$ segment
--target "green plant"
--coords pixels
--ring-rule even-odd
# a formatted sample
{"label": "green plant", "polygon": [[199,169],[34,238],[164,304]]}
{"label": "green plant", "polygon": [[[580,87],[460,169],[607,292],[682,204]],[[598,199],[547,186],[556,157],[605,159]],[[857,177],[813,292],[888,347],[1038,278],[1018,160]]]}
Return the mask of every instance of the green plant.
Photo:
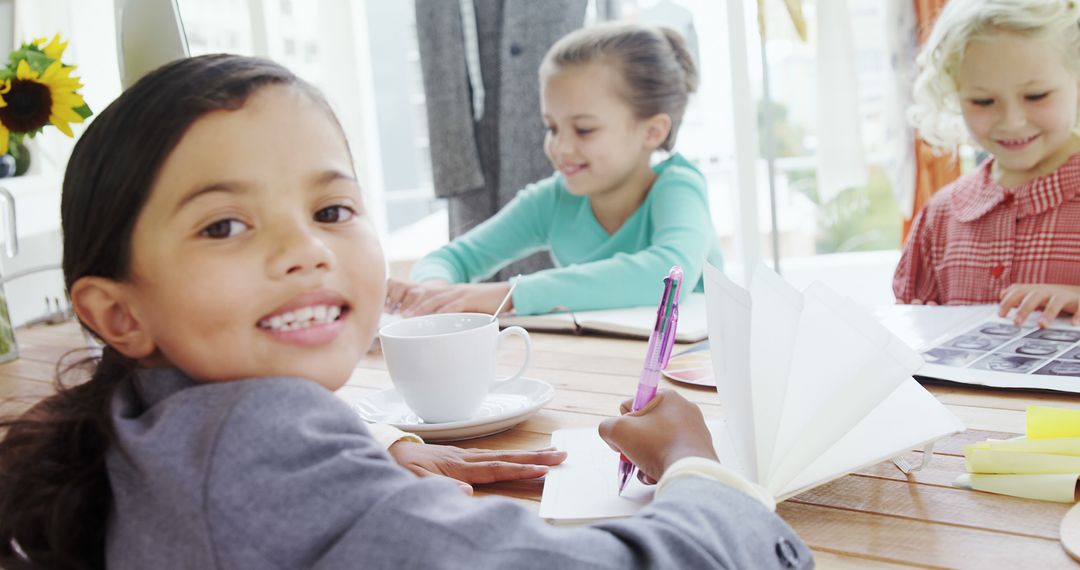
{"label": "green plant", "polygon": [[901,216],[888,179],[883,169],[879,167],[871,167],[867,183],[864,187],[849,188],[842,191],[826,203],[819,204],[818,237],[815,248],[818,253],[830,253],[895,249],[899,243],[901,228]]}

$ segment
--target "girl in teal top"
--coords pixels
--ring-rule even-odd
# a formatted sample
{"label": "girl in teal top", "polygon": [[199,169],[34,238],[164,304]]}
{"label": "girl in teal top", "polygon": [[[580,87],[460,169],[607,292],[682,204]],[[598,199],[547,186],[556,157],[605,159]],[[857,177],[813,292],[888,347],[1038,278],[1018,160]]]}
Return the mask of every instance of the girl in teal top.
{"label": "girl in teal top", "polygon": [[629,25],[588,27],[565,36],[551,48],[541,66],[541,104],[547,132],[545,151],[557,174],[527,187],[499,213],[451,243],[421,259],[413,269],[411,282],[390,280],[386,304],[391,312],[399,310],[406,316],[439,312],[494,311],[509,289],[510,283],[474,283],[513,261],[539,250],[549,250],[557,267],[521,277],[512,295],[511,306],[519,314],[537,314],[559,309],[586,310],[648,305],[659,299],[663,279],[671,265],[682,265],[687,282],[700,286],[703,263],[721,264],[720,248],[711,223],[704,175],[677,152],[658,164],[650,165],[655,150],[672,151],[688,97],[697,85],[696,68],[680,37],[671,30]]}

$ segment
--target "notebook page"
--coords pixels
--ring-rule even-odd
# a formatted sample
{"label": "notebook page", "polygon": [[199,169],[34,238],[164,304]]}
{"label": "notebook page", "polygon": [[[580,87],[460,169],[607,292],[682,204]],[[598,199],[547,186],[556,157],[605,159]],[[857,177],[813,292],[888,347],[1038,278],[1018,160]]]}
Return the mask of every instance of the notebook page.
{"label": "notebook page", "polygon": [[[584,329],[645,337],[646,339],[651,333],[656,320],[657,306],[651,306],[576,312],[577,323]],[[705,298],[703,293],[682,294],[679,310],[679,320],[676,331],[676,340],[680,342],[693,342],[707,338],[708,332],[706,321]]]}
{"label": "notebook page", "polygon": [[766,487],[776,495],[804,469],[852,429],[915,371],[919,364],[917,356],[877,324],[862,320],[857,308],[821,284],[815,282],[804,292],[805,304],[799,322],[797,339],[792,357],[792,376],[778,434],[774,461],[768,473]]}
{"label": "notebook page", "polygon": [[757,473],[769,474],[774,460],[773,456],[785,401],[789,391],[789,381],[799,319],[803,308],[803,296],[767,266],[760,264],[756,269],[750,285],[752,312],[750,322],[750,349],[748,354],[751,376],[741,380],[750,384],[753,413],[755,446],[757,454]]}
{"label": "notebook page", "polygon": [[750,334],[751,300],[748,292],[731,281],[719,270],[707,262],[704,271],[710,350],[716,377],[717,391],[730,436],[735,461],[743,467],[743,472],[750,481],[759,482],[750,379]]}
{"label": "notebook page", "polygon": [[575,332],[578,326],[573,313],[567,312],[555,312],[546,314],[521,316],[512,314],[499,315],[499,327],[520,326],[531,331],[556,331]]}
{"label": "notebook page", "polygon": [[904,339],[896,334],[881,322],[867,313],[866,309],[856,303],[849,298],[838,294],[823,284],[817,283],[812,283],[808,290],[817,295],[839,315],[874,342],[881,345],[890,357],[904,363],[904,367],[917,367],[922,363],[922,359]]}
{"label": "notebook page", "polygon": [[964,426],[950,411],[913,379],[908,378],[849,432],[822,454],[779,492],[777,497],[779,501],[836,478],[895,457],[932,441],[964,430]]}
{"label": "notebook page", "polygon": [[578,520],[583,522],[601,518],[630,516],[652,501],[653,487],[642,484],[636,477],[632,477],[622,495],[618,494],[617,470],[619,457],[599,436],[597,427],[561,429],[552,433],[551,446],[567,452],[567,460],[562,464],[551,469],[545,479],[539,515],[543,518],[570,521]]}
{"label": "notebook page", "polygon": [[[652,501],[655,487],[642,484],[635,476],[631,478],[621,496],[618,493],[617,471],[619,456],[600,437],[595,427],[556,430],[552,435],[551,445],[567,452],[568,456],[564,463],[551,469],[545,479],[539,514],[543,518],[566,524],[582,524],[599,519],[630,516]],[[708,424],[718,456],[727,467],[737,470],[737,466],[730,459],[733,453],[723,421],[709,420]]]}

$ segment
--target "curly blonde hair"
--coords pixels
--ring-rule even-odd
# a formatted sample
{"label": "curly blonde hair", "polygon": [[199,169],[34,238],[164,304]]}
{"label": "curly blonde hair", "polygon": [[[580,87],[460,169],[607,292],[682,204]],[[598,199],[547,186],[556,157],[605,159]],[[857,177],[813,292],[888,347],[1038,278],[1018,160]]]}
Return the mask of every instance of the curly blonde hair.
{"label": "curly blonde hair", "polygon": [[925,141],[937,147],[948,149],[969,139],[962,117],[956,77],[956,73],[968,44],[973,40],[991,37],[1002,32],[1008,32],[1028,38],[1048,41],[1062,52],[1064,62],[1080,78],[1080,3],[1074,0],[950,0],[944,7],[916,61],[919,72],[914,84],[913,103],[908,112],[908,119]]}

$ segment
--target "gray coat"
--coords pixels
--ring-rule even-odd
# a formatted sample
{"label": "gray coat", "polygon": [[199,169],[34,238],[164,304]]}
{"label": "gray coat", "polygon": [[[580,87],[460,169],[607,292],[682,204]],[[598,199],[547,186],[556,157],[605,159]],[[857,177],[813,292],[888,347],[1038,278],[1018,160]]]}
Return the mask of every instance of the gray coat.
{"label": "gray coat", "polygon": [[[588,0],[473,0],[484,94],[484,114],[475,121],[467,68],[460,4],[457,0],[415,0],[416,22],[427,111],[433,180],[436,196],[448,199],[450,238],[459,236],[497,212],[526,184],[551,176],[553,170],[543,151],[544,129],[540,111],[538,69],[547,50],[557,39],[582,25]],[[504,280],[515,273],[529,273],[552,266],[549,256],[543,252],[504,269],[495,278]]]}
{"label": "gray coat", "polygon": [[110,568],[276,569],[295,568],[503,568],[549,570],[577,568],[786,568],[812,565],[811,553],[785,523],[755,500],[716,481],[691,476],[673,481],[664,494],[638,516],[580,528],[559,528],[546,525],[533,513],[504,498],[468,498],[452,483],[434,478],[418,479],[393,461],[344,402],[313,382],[288,377],[198,384],[175,369],[142,369],[115,394],[112,410],[117,439],[106,459],[115,505],[107,527],[107,563]]}

